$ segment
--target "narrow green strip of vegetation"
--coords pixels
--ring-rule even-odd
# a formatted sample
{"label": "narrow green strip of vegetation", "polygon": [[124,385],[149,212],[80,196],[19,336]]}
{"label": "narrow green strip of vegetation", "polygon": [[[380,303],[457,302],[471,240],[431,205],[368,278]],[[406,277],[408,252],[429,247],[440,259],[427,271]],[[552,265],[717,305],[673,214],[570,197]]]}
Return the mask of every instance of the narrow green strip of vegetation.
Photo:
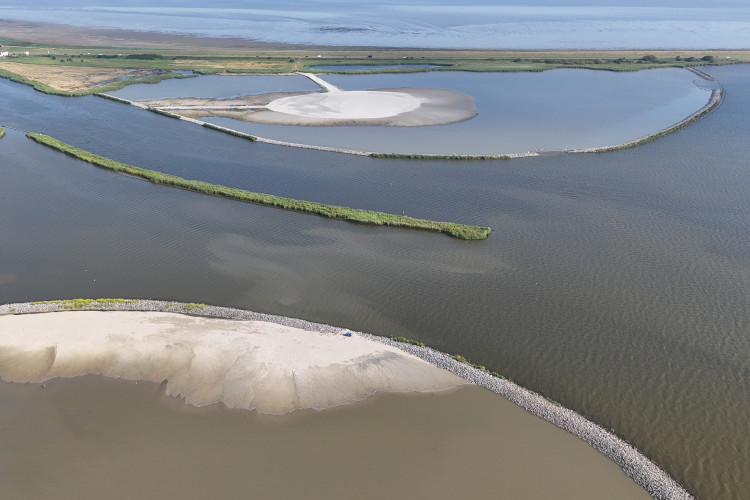
{"label": "narrow green strip of vegetation", "polygon": [[[490,373],[494,376],[495,372],[491,372],[483,365],[476,364],[470,361],[464,356],[460,354],[454,356],[457,362],[463,363],[478,369],[482,371]],[[503,377],[498,374],[499,378]]]}
{"label": "narrow green strip of vegetation", "polygon": [[164,110],[152,107],[148,107],[147,110],[167,117],[180,120],[181,116],[177,114]]}
{"label": "narrow green strip of vegetation", "polygon": [[102,168],[135,176],[154,183],[177,187],[195,192],[247,202],[270,206],[342,220],[372,225],[383,225],[427,230],[445,233],[455,238],[471,240],[488,238],[491,229],[487,227],[473,226],[447,222],[438,222],[404,216],[344,207],[287,198],[207,183],[202,181],[190,180],[172,175],[128,165],[111,160],[72,146],[42,134],[28,133],[27,136],[37,142]]}
{"label": "narrow green strip of vegetation", "polygon": [[6,133],[4,128],[0,127],[0,138],[4,137],[5,133]]}
{"label": "narrow green strip of vegetation", "polygon": [[215,130],[232,135],[238,137],[249,140],[254,142],[258,140],[256,136],[251,135],[227,128],[216,125],[205,121],[202,125],[203,127]]}
{"label": "narrow green strip of vegetation", "polygon": [[418,346],[423,347],[425,347],[425,343],[404,337],[392,337],[392,340],[399,342]]}
{"label": "narrow green strip of vegetation", "polygon": [[91,299],[78,298],[74,299],[38,301],[30,303],[33,305],[54,305],[58,306],[58,309],[80,309],[92,307],[102,308],[111,307],[120,304],[138,303],[138,299],[106,298]]}

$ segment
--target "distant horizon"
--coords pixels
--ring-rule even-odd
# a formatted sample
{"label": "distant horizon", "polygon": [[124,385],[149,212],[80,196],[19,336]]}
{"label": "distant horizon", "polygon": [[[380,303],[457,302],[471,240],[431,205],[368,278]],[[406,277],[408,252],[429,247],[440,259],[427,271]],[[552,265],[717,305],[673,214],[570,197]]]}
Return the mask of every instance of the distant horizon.
{"label": "distant horizon", "polygon": [[0,6],[0,19],[45,22],[95,28],[109,28],[222,38],[242,38],[256,41],[312,45],[402,47],[445,49],[552,49],[571,50],[666,49],[689,50],[750,48],[750,10],[738,0],[722,0],[711,6],[692,0],[687,3],[674,0],[624,2],[620,0],[577,0],[561,3],[550,0],[535,0],[532,5],[515,1],[501,3],[477,0],[470,5],[458,5],[455,0],[419,0],[404,4],[391,0],[375,0],[366,5],[350,0],[310,0],[303,4],[283,0],[271,5],[257,1],[221,0],[208,7],[196,0],[119,1],[95,0],[34,0],[30,2],[11,1]]}

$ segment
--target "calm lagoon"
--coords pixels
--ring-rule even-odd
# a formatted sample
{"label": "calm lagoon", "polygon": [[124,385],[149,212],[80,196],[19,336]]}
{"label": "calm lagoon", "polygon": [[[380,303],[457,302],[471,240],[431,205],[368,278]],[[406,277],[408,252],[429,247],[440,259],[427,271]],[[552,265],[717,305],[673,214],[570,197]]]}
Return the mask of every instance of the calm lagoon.
{"label": "calm lagoon", "polygon": [[[344,90],[395,89],[406,87],[446,89],[462,92],[474,97],[479,116],[463,122],[429,127],[387,127],[383,126],[307,127],[260,124],[240,121],[229,118],[209,117],[205,121],[261,137],[293,143],[375,152],[457,154],[506,154],[610,146],[637,139],[675,124],[705,105],[710,97],[710,89],[695,74],[683,69],[671,68],[627,73],[585,70],[556,70],[539,73],[486,73],[440,72],[404,74],[350,75],[325,75],[325,80]],[[111,94],[130,100],[142,100],[184,96],[224,98],[282,90],[310,90],[310,79],[299,76],[215,76],[162,82],[156,85],[133,85]]]}

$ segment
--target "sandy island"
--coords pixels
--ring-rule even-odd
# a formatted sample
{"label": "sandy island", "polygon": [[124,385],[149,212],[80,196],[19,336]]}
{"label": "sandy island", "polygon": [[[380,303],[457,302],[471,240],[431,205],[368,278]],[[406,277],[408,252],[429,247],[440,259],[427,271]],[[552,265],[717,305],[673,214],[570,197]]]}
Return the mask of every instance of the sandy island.
{"label": "sandy island", "polygon": [[322,88],[320,92],[281,92],[243,96],[229,99],[177,98],[137,101],[138,105],[165,111],[192,119],[214,116],[230,118],[243,121],[282,125],[309,126],[354,126],[358,125],[411,126],[443,125],[468,120],[478,115],[472,96],[460,92],[441,89],[415,88],[403,88],[360,90],[342,90],[311,73],[298,73],[312,80]]}
{"label": "sandy island", "polygon": [[447,390],[469,382],[395,348],[355,336],[347,337],[344,331],[337,333],[312,332],[268,322],[197,317],[163,312],[99,311],[74,311],[0,317],[0,379],[16,382],[41,382],[54,377],[71,377],[87,374],[101,374],[109,377],[156,382],[167,381],[167,394],[185,399],[186,403],[199,406],[220,402],[231,408],[254,409],[261,413],[280,414],[299,409],[321,409],[353,403],[379,392],[426,392]]}

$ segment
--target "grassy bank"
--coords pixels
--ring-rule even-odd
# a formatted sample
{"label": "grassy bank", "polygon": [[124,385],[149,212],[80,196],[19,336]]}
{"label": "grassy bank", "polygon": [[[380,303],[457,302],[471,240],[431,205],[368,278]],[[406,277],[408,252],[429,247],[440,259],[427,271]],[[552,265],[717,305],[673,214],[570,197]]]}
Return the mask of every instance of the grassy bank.
{"label": "grassy bank", "polygon": [[444,222],[439,222],[365,210],[330,205],[281,197],[192,180],[128,165],[111,160],[72,146],[42,134],[28,133],[27,136],[37,142],[102,168],[138,177],[157,184],[162,184],[200,193],[246,202],[269,206],[341,220],[372,225],[401,227],[441,232],[455,238],[471,240],[488,238],[491,228]]}
{"label": "grassy bank", "polygon": [[255,136],[220,126],[211,123],[205,122],[202,125],[203,127],[215,130],[231,135],[255,142],[259,139]]}
{"label": "grassy bank", "polygon": [[146,108],[146,110],[151,112],[165,116],[174,119],[180,120],[181,116],[177,114],[164,110],[156,108],[150,107],[150,106]]}
{"label": "grassy bank", "polygon": [[15,82],[31,86],[36,90],[48,94],[69,97],[77,97],[104,92],[110,92],[118,90],[128,85],[137,83],[154,84],[168,79],[181,78],[189,78],[193,76],[170,72],[161,74],[135,78],[108,83],[100,86],[78,91],[68,91],[60,90],[38,81],[32,80],[12,72],[5,70],[0,67],[0,77],[6,78]]}
{"label": "grassy bank", "polygon": [[6,133],[4,128],[2,127],[0,127],[0,138],[3,138],[5,134]]}

